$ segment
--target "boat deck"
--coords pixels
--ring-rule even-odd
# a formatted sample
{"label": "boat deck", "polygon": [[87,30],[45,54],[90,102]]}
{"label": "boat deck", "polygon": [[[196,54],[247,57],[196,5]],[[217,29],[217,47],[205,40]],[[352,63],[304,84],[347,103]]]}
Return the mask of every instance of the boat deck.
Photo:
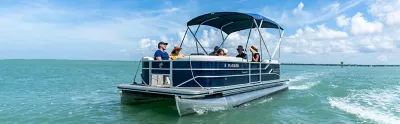
{"label": "boat deck", "polygon": [[161,94],[168,95],[189,96],[200,96],[216,94],[222,93],[224,95],[234,94],[236,93],[250,91],[254,90],[259,89],[284,85],[284,82],[288,81],[288,79],[280,79],[276,80],[264,81],[260,83],[250,83],[235,85],[223,87],[209,87],[205,88],[197,87],[199,88],[172,87],[174,88],[166,87],[160,87],[148,86],[129,84],[122,84],[118,86],[119,89],[127,91],[141,92],[148,93]]}

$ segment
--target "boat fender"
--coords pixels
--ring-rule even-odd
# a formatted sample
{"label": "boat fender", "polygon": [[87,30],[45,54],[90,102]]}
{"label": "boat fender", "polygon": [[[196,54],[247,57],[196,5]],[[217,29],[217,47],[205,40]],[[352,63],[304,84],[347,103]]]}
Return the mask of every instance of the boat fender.
{"label": "boat fender", "polygon": [[209,95],[210,94],[213,94],[213,90],[208,90]]}

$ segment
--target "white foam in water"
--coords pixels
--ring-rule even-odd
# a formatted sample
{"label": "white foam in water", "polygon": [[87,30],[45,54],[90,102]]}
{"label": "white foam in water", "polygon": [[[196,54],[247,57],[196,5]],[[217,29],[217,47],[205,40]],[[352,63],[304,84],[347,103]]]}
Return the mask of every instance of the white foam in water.
{"label": "white foam in water", "polygon": [[294,90],[302,90],[309,89],[314,86],[318,84],[319,84],[320,81],[316,81],[314,82],[308,82],[307,84],[295,86],[289,86],[289,89]]}
{"label": "white foam in water", "polygon": [[355,114],[360,118],[375,121],[379,123],[392,124],[400,124],[400,119],[399,115],[395,115],[400,113],[400,87],[393,89],[380,89],[353,91],[351,95],[342,98],[338,97],[329,97],[328,100],[331,106],[339,109],[348,113]]}
{"label": "white foam in water", "polygon": [[303,73],[294,77],[295,78],[289,79],[288,85],[289,83],[289,89],[294,90],[302,90],[309,89],[316,85],[320,83],[320,81],[313,81],[315,78],[325,74],[325,73],[316,72],[314,73]]}
{"label": "white foam in water", "polygon": [[294,82],[298,82],[304,80],[310,79],[321,76],[322,75],[323,75],[325,74],[320,72],[317,72],[313,73],[303,73],[294,77],[295,78],[290,78],[289,80],[289,84]]}
{"label": "white foam in water", "polygon": [[223,107],[209,107],[205,108],[194,108],[194,110],[197,114],[201,115],[209,111],[216,112],[214,111],[218,111],[227,110],[227,108]]}

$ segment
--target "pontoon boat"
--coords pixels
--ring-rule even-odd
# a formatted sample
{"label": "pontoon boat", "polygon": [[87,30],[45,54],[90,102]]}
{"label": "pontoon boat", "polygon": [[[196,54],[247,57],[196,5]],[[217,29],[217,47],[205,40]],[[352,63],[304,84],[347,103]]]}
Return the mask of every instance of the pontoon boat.
{"label": "pontoon boat", "polygon": [[[283,28],[273,21],[267,18],[257,14],[230,12],[216,12],[199,16],[191,20],[187,24],[187,29],[182,40],[181,46],[189,31],[196,41],[197,53],[174,60],[156,60],[152,57],[143,57],[141,60],[141,76],[142,80],[140,83],[128,84],[122,84],[117,87],[121,90],[121,103],[141,103],[162,100],[175,100],[178,113],[182,116],[193,113],[197,110],[205,109],[222,108],[226,109],[237,106],[250,101],[279,91],[285,90],[289,87],[286,83],[287,79],[280,79],[280,63],[279,59],[273,59],[276,53],[280,54],[280,48],[283,32]],[[221,46],[231,33],[247,29],[249,29],[249,35],[247,39],[246,48],[251,34],[251,29],[256,29],[260,37],[260,42],[259,46],[262,62],[251,62],[250,60],[233,57],[209,56],[207,52],[196,37],[197,30],[203,25],[210,26],[221,30],[222,40]],[[279,40],[274,50],[270,53],[260,31],[260,28],[270,28],[279,30]],[[268,59],[262,58],[262,49],[267,49]],[[189,26],[198,26],[194,33]],[[204,53],[199,52],[199,46],[203,49]],[[224,38],[223,32],[228,35]]]}

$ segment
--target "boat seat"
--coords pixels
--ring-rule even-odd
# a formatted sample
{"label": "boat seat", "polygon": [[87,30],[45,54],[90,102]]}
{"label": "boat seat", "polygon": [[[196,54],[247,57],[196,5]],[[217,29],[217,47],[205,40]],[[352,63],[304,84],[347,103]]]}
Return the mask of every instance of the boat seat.
{"label": "boat seat", "polygon": [[159,87],[163,87],[168,86],[168,88],[170,84],[170,80],[169,76],[166,75],[152,74],[152,81],[150,85],[152,86]]}
{"label": "boat seat", "polygon": [[146,56],[141,59],[143,60],[155,60],[153,59],[155,58]]}

